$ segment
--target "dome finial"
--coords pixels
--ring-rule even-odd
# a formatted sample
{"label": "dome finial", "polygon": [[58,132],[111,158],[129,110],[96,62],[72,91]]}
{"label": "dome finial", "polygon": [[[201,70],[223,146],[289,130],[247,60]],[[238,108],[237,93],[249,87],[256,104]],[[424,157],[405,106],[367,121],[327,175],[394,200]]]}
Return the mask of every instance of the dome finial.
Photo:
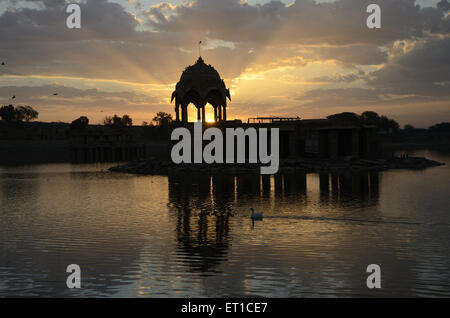
{"label": "dome finial", "polygon": [[199,59],[201,59],[201,47],[202,41],[199,41],[198,45],[199,49]]}

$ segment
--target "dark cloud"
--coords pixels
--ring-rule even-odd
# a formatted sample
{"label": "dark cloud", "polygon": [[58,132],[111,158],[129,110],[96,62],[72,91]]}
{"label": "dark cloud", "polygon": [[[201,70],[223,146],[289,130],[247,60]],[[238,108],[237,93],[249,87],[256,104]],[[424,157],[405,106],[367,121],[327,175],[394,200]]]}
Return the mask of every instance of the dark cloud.
{"label": "dark cloud", "polygon": [[448,0],[441,0],[437,5],[438,8],[444,11],[449,11],[450,9],[450,2],[449,4]]}
{"label": "dark cloud", "polygon": [[394,104],[412,102],[420,102],[425,103],[433,101],[445,101],[450,104],[450,38],[430,38],[411,43],[403,42],[397,44],[392,53],[392,57],[387,64],[378,70],[367,74],[357,74],[328,76],[312,79],[312,81],[324,81],[345,82],[360,79],[365,81],[365,88],[348,88],[316,89],[308,91],[300,96],[299,100],[305,101],[307,104],[322,107],[329,105],[338,106],[359,106],[365,104]]}
{"label": "dark cloud", "polygon": [[[378,46],[389,46],[391,41],[421,36],[426,32],[448,32],[449,19],[444,19],[444,10],[435,8],[422,9],[414,4],[414,0],[378,0],[382,10],[382,30],[369,30],[365,25],[367,0],[341,0],[331,3],[316,3],[311,0],[299,0],[288,6],[279,1],[271,1],[265,4],[252,5],[238,0],[200,0],[176,6],[165,3],[153,7],[147,12],[152,30],[142,30],[143,25],[120,5],[103,0],[88,0],[82,4],[82,29],[70,30],[65,25],[67,15],[64,1],[46,0],[42,9],[24,8],[6,11],[0,17],[0,55],[11,62],[11,72],[26,74],[45,74],[115,79],[139,82],[174,83],[185,66],[194,62],[196,58],[196,44],[199,39],[223,40],[234,43],[235,49],[216,49],[205,52],[206,58],[223,70],[221,74],[226,78],[235,77],[249,67],[253,70],[259,70],[286,65],[302,66],[312,59],[334,59],[348,66],[378,64],[386,62],[386,52]],[[329,45],[311,50],[311,54],[301,52],[298,48],[307,45]],[[445,7],[447,2],[442,2],[441,7]]]}
{"label": "dark cloud", "polygon": [[138,24],[133,15],[125,11],[119,4],[111,3],[106,0],[89,0],[85,3],[80,3],[82,25],[82,29],[68,29],[66,25],[66,20],[69,14],[66,11],[66,6],[65,1],[52,1],[42,1],[45,5],[43,9],[23,8],[16,10],[7,10],[0,17],[0,37],[3,42],[8,42],[12,44],[20,42],[41,42],[45,41],[54,42],[59,42],[89,40],[99,40],[103,41],[112,40],[133,40],[138,33],[135,30]]}
{"label": "dark cloud", "polygon": [[376,104],[382,101],[380,94],[375,89],[361,88],[335,88],[331,89],[316,89],[308,91],[300,96],[298,100],[302,101],[305,105],[309,105],[322,107],[326,105],[335,107],[338,106],[344,106],[348,107],[355,106],[359,106],[363,104]]}
{"label": "dark cloud", "polygon": [[[367,12],[365,8],[374,1],[368,0],[340,0],[330,3],[317,3],[313,0],[299,0],[290,5],[286,5],[278,1],[272,1],[262,5],[253,5],[237,0],[198,0],[194,2],[169,8],[162,6],[149,10],[149,24],[160,31],[169,33],[180,32],[197,32],[222,40],[237,42],[307,44],[327,43],[343,45],[347,44],[376,43],[382,45],[394,40],[405,39],[422,35],[427,31],[439,33],[448,31],[448,21],[444,20],[444,10],[432,8],[422,9],[415,4],[415,0],[381,0],[377,1],[382,11],[382,28],[378,30],[371,30],[366,27]],[[168,9],[172,11],[170,15],[166,15]]]}
{"label": "dark cloud", "polygon": [[356,73],[342,74],[334,74],[331,76],[322,76],[313,78],[308,80],[308,82],[313,82],[311,83],[318,82],[323,82],[344,83],[349,83],[354,82],[362,78],[362,76],[364,72],[360,73]]}
{"label": "dark cloud", "polygon": [[400,43],[397,50],[406,51],[394,57],[381,69],[370,74],[367,83],[372,86],[385,93],[408,95],[413,94],[417,96],[438,97],[444,96],[450,98],[450,38],[434,38],[418,41],[409,49],[406,44]]}

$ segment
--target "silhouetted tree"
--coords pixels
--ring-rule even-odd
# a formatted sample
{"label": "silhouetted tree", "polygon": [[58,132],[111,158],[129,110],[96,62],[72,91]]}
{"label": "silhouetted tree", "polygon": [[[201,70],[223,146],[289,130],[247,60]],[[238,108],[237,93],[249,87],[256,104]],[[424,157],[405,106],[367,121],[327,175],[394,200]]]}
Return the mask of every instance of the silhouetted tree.
{"label": "silhouetted tree", "polygon": [[121,126],[122,120],[123,119],[115,114],[112,118],[113,126],[117,126],[115,127]]}
{"label": "silhouetted tree", "polygon": [[89,120],[86,116],[82,116],[77,119],[73,121],[72,122],[70,126],[73,129],[85,129],[89,124]]}
{"label": "silhouetted tree", "polygon": [[28,122],[34,119],[38,118],[39,113],[30,106],[19,106],[15,109],[17,114],[17,116],[16,114],[18,120],[23,121],[23,120],[27,122]]}
{"label": "silhouetted tree", "polygon": [[433,131],[440,132],[450,132],[450,122],[441,122],[443,123],[436,124],[430,127],[429,129]]}
{"label": "silhouetted tree", "polygon": [[415,127],[409,124],[405,124],[407,125],[404,125],[404,130],[410,131],[415,129]]}
{"label": "silhouetted tree", "polygon": [[20,106],[14,107],[14,106],[10,104],[11,105],[1,107],[0,110],[0,116],[3,120],[11,122],[17,121],[18,122],[24,121],[28,122],[34,119],[38,118],[39,113],[30,106]]}
{"label": "silhouetted tree", "polygon": [[355,113],[351,112],[343,112],[341,113],[335,114],[328,116],[327,115],[327,119],[339,120],[346,121],[359,121],[360,117]]}
{"label": "silhouetted tree", "polygon": [[126,114],[122,116],[121,121],[121,125],[125,126],[126,127],[131,127],[132,125],[132,120],[130,116]]}
{"label": "silhouetted tree", "polygon": [[398,123],[396,121],[385,116],[381,116],[377,126],[381,129],[388,132],[393,133],[398,131],[400,127]]}
{"label": "silhouetted tree", "polygon": [[103,121],[103,124],[107,126],[120,127],[128,127],[132,126],[132,118],[128,115],[123,115],[122,117],[118,116],[116,114],[112,117],[110,116],[106,116]]}
{"label": "silhouetted tree", "polygon": [[103,118],[103,125],[108,126],[112,126],[113,124],[113,120],[111,116],[105,116],[107,117]]}
{"label": "silhouetted tree", "polygon": [[0,117],[4,120],[10,122],[15,121],[15,115],[16,117],[14,106],[10,104],[11,105],[3,106],[0,109]]}
{"label": "silhouetted tree", "polygon": [[360,116],[362,121],[366,124],[368,124],[377,125],[380,119],[379,114],[373,111],[365,111]]}
{"label": "silhouetted tree", "polygon": [[369,125],[375,125],[381,130],[385,132],[392,133],[398,132],[400,128],[399,124],[394,120],[390,119],[386,116],[379,116],[376,112],[372,111],[364,111],[360,116],[355,113],[351,112],[345,112],[327,116],[327,120],[328,119],[338,120],[346,122],[356,122]]}
{"label": "silhouetted tree", "polygon": [[153,119],[154,122],[159,126],[163,126],[168,124],[173,121],[172,116],[173,115],[163,112],[158,112],[154,118]]}

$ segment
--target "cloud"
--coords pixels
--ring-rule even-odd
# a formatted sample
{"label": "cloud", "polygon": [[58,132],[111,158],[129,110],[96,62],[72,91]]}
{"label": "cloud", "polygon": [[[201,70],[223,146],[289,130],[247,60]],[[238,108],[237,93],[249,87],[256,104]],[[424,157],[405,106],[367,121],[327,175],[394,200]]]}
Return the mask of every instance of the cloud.
{"label": "cloud", "polygon": [[[434,100],[444,98],[450,98],[450,38],[433,38],[410,43],[400,42],[393,47],[389,61],[382,67],[374,72],[342,75],[336,74],[332,76],[316,77],[309,81],[351,82],[359,79],[365,82],[365,88],[348,88],[316,89],[308,91],[301,95],[301,99],[310,99],[325,104],[331,102],[348,101],[349,106],[353,101],[368,102],[376,101],[385,103],[391,100],[397,101],[401,98],[425,101],[429,99]],[[404,51],[399,55],[398,50]]]}
{"label": "cloud", "polygon": [[329,46],[316,48],[312,48],[311,54],[311,58],[320,59],[334,60],[348,67],[352,67],[356,65],[378,65],[386,62],[387,60],[388,54],[385,49],[373,44],[354,44],[356,45],[334,46]]}
{"label": "cloud", "polygon": [[342,74],[336,73],[331,76],[325,76],[315,77],[311,79],[308,80],[308,82],[313,82],[311,83],[318,82],[322,82],[343,83],[349,83],[354,82],[361,79],[364,74],[364,72],[360,71],[363,73],[356,73]]}
{"label": "cloud", "polygon": [[[421,8],[415,5],[413,0],[379,1],[382,11],[383,26],[381,30],[369,30],[365,25],[367,0],[340,0],[330,3],[316,3],[311,0],[299,0],[290,5],[277,1],[253,5],[237,0],[199,0],[178,5],[163,3],[154,6],[145,12],[147,26],[119,4],[101,0],[87,0],[81,4],[82,11],[82,29],[72,30],[65,27],[66,15],[63,1],[47,0],[41,9],[23,7],[6,11],[0,17],[0,54],[14,66],[14,72],[25,74],[43,74],[81,76],[89,78],[119,78],[126,81],[171,83],[176,81],[184,67],[195,62],[197,40],[225,41],[234,45],[230,50],[216,49],[206,51],[207,59],[219,64],[225,78],[235,77],[249,68],[253,70],[263,70],[289,65],[299,67],[314,59],[333,59],[348,66],[385,63],[386,54],[380,46],[389,46],[392,41],[420,36],[427,32],[448,32],[449,20],[444,18],[444,11],[437,8]],[[301,49],[309,46],[310,54]],[[319,46],[312,50],[311,45]],[[234,65],[230,71],[229,64]]]}
{"label": "cloud", "polygon": [[[203,47],[202,54],[206,62],[215,66],[230,87],[236,78],[244,81],[251,92],[239,91],[238,100],[234,98],[230,106],[243,105],[251,110],[251,103],[257,103],[259,114],[270,113],[274,109],[295,114],[307,107],[326,109],[335,105],[354,107],[361,104],[386,105],[392,102],[425,102],[440,99],[447,102],[449,88],[448,67],[450,22],[448,0],[441,0],[437,7],[420,8],[414,0],[378,0],[382,13],[382,29],[370,31],[366,26],[368,0],[338,0],[326,3],[309,0],[298,0],[288,4],[275,0],[259,4],[251,4],[238,0],[196,0],[175,4],[166,1],[152,6],[143,1],[129,1],[120,5],[121,0],[80,0],[82,11],[82,29],[73,31],[66,27],[65,1],[45,0],[41,1],[23,1],[0,14],[0,57],[8,63],[0,72],[3,83],[10,77],[23,78],[23,83],[30,77],[52,78],[65,77],[93,83],[100,79],[128,83],[123,89],[110,93],[74,88],[81,91],[70,91],[69,86],[59,87],[74,99],[60,97],[60,105],[66,105],[97,108],[108,103],[117,109],[122,105],[127,109],[157,109],[169,111],[170,88],[156,98],[131,91],[129,96],[124,95],[129,83],[147,84],[158,83],[174,85],[187,65],[192,64],[197,59],[197,44],[199,40],[212,43]],[[57,108],[54,99],[30,95],[30,100],[42,104],[45,100]],[[45,89],[24,84],[24,89],[20,95]],[[248,110],[236,108],[236,114],[247,114]],[[259,78],[252,85],[248,82],[252,76]],[[272,87],[277,80],[284,83]],[[278,100],[272,96],[285,96]]]}
{"label": "cloud", "polygon": [[408,44],[404,42],[399,42],[393,50],[404,50],[403,54],[397,54],[381,69],[370,74],[367,83],[372,86],[385,93],[422,96],[431,98],[446,97],[450,97],[450,37],[444,38],[432,38],[415,41],[406,48]]}
{"label": "cloud", "polygon": [[[364,85],[360,87],[318,88],[307,91],[299,95],[296,99],[304,106],[319,109],[327,109],[339,107],[344,108],[352,107],[360,109],[383,109],[387,113],[395,111],[395,115],[408,118],[408,122],[413,122],[412,115],[417,116],[416,123],[426,126],[425,122],[431,118],[436,121],[442,121],[444,117],[450,114],[450,66],[450,37],[433,37],[412,41],[402,41],[395,43],[389,53],[388,62],[376,71],[356,74],[352,73],[345,75],[337,74],[320,78],[314,78],[310,81],[351,82],[354,78],[363,81]],[[401,110],[395,109],[396,106],[402,106]]]}
{"label": "cloud", "polygon": [[[448,21],[444,19],[444,10],[433,8],[421,8],[415,4],[415,0],[381,0],[377,1],[382,10],[382,28],[374,32],[366,27],[366,8],[373,1],[367,0],[340,0],[329,3],[317,3],[312,0],[299,0],[287,5],[279,1],[273,1],[263,4],[250,5],[246,2],[235,0],[199,0],[181,5],[169,7],[165,6],[151,8],[148,23],[160,32],[175,33],[197,32],[221,40],[236,42],[294,44],[312,44],[323,43],[339,45],[360,44],[374,44],[382,45],[391,41],[410,38],[423,35],[427,31],[436,33],[443,32],[448,32]],[[168,9],[172,13],[167,16]]]}

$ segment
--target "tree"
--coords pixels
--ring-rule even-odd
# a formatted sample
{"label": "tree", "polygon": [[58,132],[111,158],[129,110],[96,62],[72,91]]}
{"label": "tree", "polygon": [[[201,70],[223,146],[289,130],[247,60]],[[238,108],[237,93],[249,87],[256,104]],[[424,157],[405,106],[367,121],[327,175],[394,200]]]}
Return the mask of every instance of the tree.
{"label": "tree", "polygon": [[429,129],[433,131],[440,132],[450,132],[450,122],[441,122],[443,123],[436,124],[430,127]]}
{"label": "tree", "polygon": [[159,126],[163,126],[173,121],[172,116],[173,115],[163,112],[158,112],[152,121],[153,121]]}
{"label": "tree", "polygon": [[28,122],[34,119],[38,118],[39,113],[30,106],[19,106],[15,108],[16,114],[16,119],[20,121],[26,120],[24,121]]}
{"label": "tree", "polygon": [[115,114],[112,118],[113,126],[117,127],[121,126],[122,122],[122,118],[118,116]]}
{"label": "tree", "polygon": [[118,127],[131,127],[132,125],[132,118],[128,115],[123,115],[122,117],[118,116],[116,114],[112,117],[110,116],[106,116],[103,120],[103,124],[107,126]]}
{"label": "tree", "polygon": [[381,116],[379,121],[377,125],[380,129],[387,131],[392,133],[398,131],[400,127],[398,123],[396,121],[385,116]]}
{"label": "tree", "polygon": [[15,119],[15,111],[14,106],[10,104],[11,105],[6,106],[2,106],[0,109],[0,117],[4,120],[10,122],[14,121]]}
{"label": "tree", "polygon": [[377,125],[380,119],[379,114],[373,111],[366,111],[361,114],[361,119],[364,123],[368,124]]}
{"label": "tree", "polygon": [[408,124],[404,125],[404,130],[410,131],[415,129],[414,126],[410,125],[411,124]]}
{"label": "tree", "polygon": [[14,107],[14,106],[10,104],[11,105],[1,107],[0,110],[0,116],[3,120],[7,121],[12,122],[16,121],[17,122],[25,121],[28,122],[34,119],[38,118],[39,113],[30,106],[20,106]]}
{"label": "tree", "polygon": [[132,120],[130,116],[126,114],[122,116],[121,121],[121,125],[125,127],[131,127],[132,125]]}
{"label": "tree", "polygon": [[345,112],[327,116],[327,119],[338,120],[346,122],[355,123],[360,123],[368,125],[375,125],[381,130],[388,133],[393,133],[397,132],[400,128],[399,124],[394,120],[390,119],[386,116],[379,116],[376,112],[372,111],[364,111],[360,116],[355,113],[351,112]]}
{"label": "tree", "polygon": [[103,124],[107,126],[120,126],[122,118],[116,115],[116,114],[112,117],[110,116],[106,116],[103,120]]}
{"label": "tree", "polygon": [[103,125],[107,126],[111,126],[113,125],[113,121],[111,116],[106,116],[103,120]]}
{"label": "tree", "polygon": [[82,116],[77,119],[73,121],[72,122],[70,126],[73,129],[85,129],[89,124],[89,120],[86,116]]}
{"label": "tree", "polygon": [[339,120],[346,121],[359,121],[359,117],[356,113],[350,112],[343,112],[341,113],[336,114],[328,116],[327,115],[327,119]]}

